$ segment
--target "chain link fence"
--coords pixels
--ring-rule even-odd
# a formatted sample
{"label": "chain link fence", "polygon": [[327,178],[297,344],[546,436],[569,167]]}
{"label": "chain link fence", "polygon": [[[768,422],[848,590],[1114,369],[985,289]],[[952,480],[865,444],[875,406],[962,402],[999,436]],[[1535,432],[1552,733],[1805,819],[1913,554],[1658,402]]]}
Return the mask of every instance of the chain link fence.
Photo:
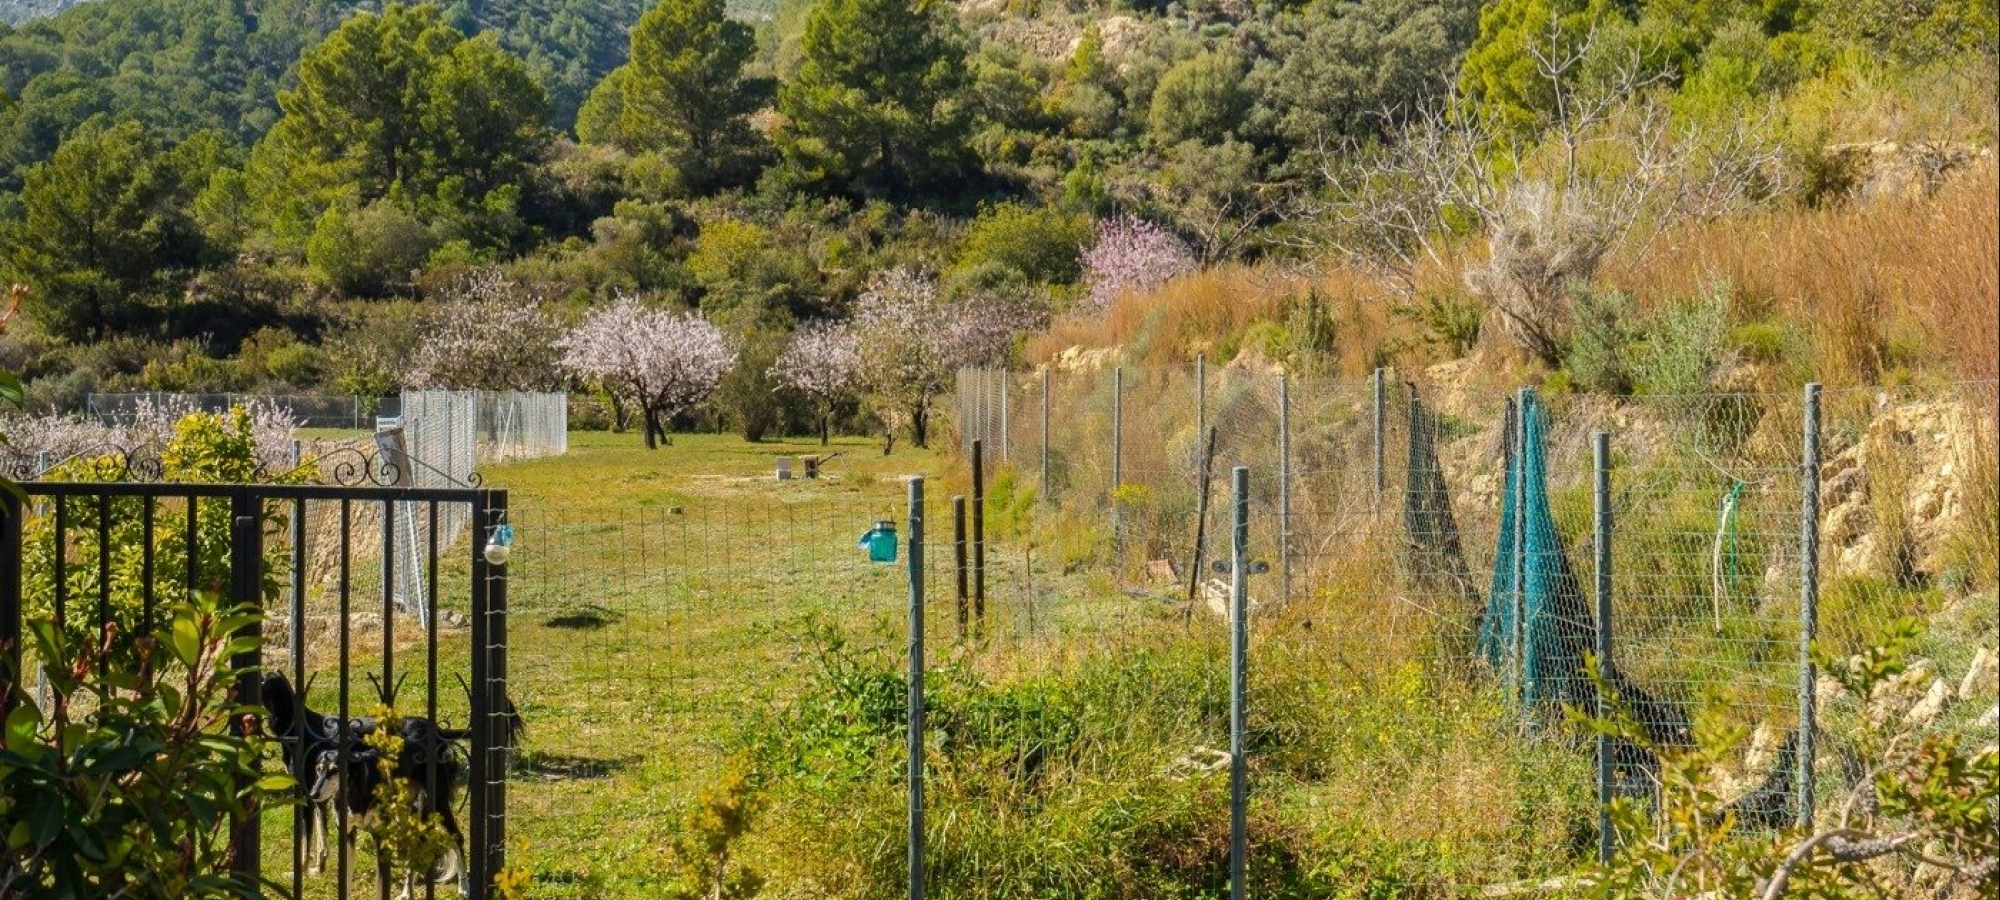
{"label": "chain link fence", "polygon": [[286,413],[302,428],[358,430],[371,430],[377,417],[393,417],[399,414],[400,398],[321,395],[287,395],[220,393],[136,392],[132,393],[92,393],[86,400],[86,414],[89,419],[109,427],[127,427],[142,414],[145,407],[218,413],[255,403],[267,404]]}

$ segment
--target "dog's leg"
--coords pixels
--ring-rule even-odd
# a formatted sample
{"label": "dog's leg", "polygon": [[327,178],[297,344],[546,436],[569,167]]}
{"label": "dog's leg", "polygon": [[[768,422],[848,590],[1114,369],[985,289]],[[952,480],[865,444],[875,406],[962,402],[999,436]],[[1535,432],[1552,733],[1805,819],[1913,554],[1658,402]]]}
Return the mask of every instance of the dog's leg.
{"label": "dog's leg", "polygon": [[315,800],[309,800],[305,813],[307,830],[306,834],[308,874],[319,875],[323,871],[326,853],[327,833],[326,808]]}

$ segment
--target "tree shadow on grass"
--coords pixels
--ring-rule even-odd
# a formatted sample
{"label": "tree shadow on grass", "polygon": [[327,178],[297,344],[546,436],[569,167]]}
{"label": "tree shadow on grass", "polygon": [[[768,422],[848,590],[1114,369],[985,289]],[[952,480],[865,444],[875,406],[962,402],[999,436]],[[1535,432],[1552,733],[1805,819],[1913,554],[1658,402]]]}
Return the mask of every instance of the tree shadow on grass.
{"label": "tree shadow on grass", "polygon": [[557,613],[543,621],[544,627],[572,630],[596,630],[621,621],[626,617],[621,612],[593,604],[589,604]]}
{"label": "tree shadow on grass", "polygon": [[522,751],[516,755],[512,769],[516,777],[553,781],[566,780],[594,780],[606,778],[640,762],[642,757],[637,754],[606,758],[539,751]]}

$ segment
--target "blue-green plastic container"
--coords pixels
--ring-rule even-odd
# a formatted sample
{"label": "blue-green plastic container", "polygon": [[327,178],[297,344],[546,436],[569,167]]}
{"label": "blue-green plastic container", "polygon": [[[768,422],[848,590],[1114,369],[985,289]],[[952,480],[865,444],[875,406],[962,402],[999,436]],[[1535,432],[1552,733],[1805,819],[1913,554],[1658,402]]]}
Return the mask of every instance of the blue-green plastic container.
{"label": "blue-green plastic container", "polygon": [[875,522],[873,527],[859,538],[858,546],[867,551],[871,562],[882,563],[891,563],[897,560],[897,535],[894,523],[886,520]]}

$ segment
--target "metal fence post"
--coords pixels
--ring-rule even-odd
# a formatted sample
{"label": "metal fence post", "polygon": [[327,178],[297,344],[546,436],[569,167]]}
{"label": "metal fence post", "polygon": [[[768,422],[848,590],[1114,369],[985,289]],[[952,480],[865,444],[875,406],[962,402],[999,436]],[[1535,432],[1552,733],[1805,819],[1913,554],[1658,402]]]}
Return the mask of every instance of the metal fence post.
{"label": "metal fence post", "polygon": [[[1601,677],[1609,680],[1612,668],[1612,530],[1610,436],[1603,430],[1593,434],[1594,505],[1594,548],[1597,664]],[[1609,735],[1600,731],[1595,740],[1598,817],[1598,858],[1600,863],[1610,862],[1613,848],[1613,835],[1609,809],[1612,799],[1612,763]],[[1596,692],[1598,705],[1594,713],[1601,719],[1609,717],[1602,689]]]}
{"label": "metal fence post", "polygon": [[956,611],[959,639],[964,640],[969,633],[970,595],[968,578],[969,570],[967,536],[967,508],[966,499],[962,494],[952,497],[953,518],[954,522],[953,540],[956,575]]}
{"label": "metal fence post", "polygon": [[924,860],[925,844],[924,821],[924,747],[925,711],[924,678],[925,665],[924,630],[924,479],[916,476],[908,482],[908,523],[909,663],[907,735],[908,823],[908,898],[920,900],[925,896]]}
{"label": "metal fence post", "polygon": [[1377,367],[1371,377],[1372,428],[1373,500],[1373,511],[1378,518],[1381,513],[1385,490],[1385,432],[1384,369]]}
{"label": "metal fence post", "polygon": [[1812,653],[1818,622],[1818,547],[1819,543],[1821,384],[1812,382],[1805,387],[1803,424],[1801,538],[1801,593],[1799,659],[1799,755],[1796,812],[1798,826],[1809,829],[1814,821],[1816,742],[1816,674]]}
{"label": "metal fence post", "polygon": [[[506,689],[509,678],[508,653],[508,564],[503,561],[491,567],[486,651],[488,657],[488,735],[487,752],[492,759],[487,787],[491,820],[488,836],[490,842],[489,861],[495,876],[507,866],[506,793],[512,734],[509,710],[512,705]],[[488,490],[486,505],[495,526],[508,522],[509,493],[505,490]]]}
{"label": "metal fence post", "polygon": [[1040,495],[1045,501],[1050,498],[1051,482],[1049,469],[1051,436],[1050,423],[1052,372],[1049,368],[1044,368],[1042,375],[1042,390],[1040,414],[1041,418],[1041,439],[1039,467]]}
{"label": "metal fence post", "polygon": [[984,470],[983,451],[984,445],[983,441],[974,441],[972,451],[972,492],[970,513],[972,550],[972,616],[976,629],[983,630],[986,596],[985,581],[984,510]]}
{"label": "metal fence post", "polygon": [[1123,380],[1122,367],[1115,367],[1113,373],[1112,417],[1111,489],[1110,506],[1112,533],[1111,537],[1113,562],[1115,568],[1120,546],[1120,532],[1121,528],[1119,490],[1122,486],[1122,406]]}
{"label": "metal fence post", "polygon": [[1230,743],[1231,829],[1230,878],[1231,900],[1244,900],[1246,895],[1248,790],[1245,746],[1247,692],[1248,572],[1247,544],[1249,539],[1249,469],[1239,465],[1233,469],[1233,515],[1231,577],[1231,646]]}
{"label": "metal fence post", "polygon": [[1280,373],[1278,383],[1279,389],[1278,408],[1279,424],[1279,511],[1280,601],[1288,603],[1291,593],[1290,545],[1291,541],[1290,488],[1291,466],[1291,440],[1289,410],[1289,376]]}
{"label": "metal fence post", "polygon": [[[232,532],[230,550],[230,601],[233,606],[262,608],[262,502],[246,490],[237,489],[231,497]],[[261,809],[253,803],[241,820],[232,823],[233,874],[247,887],[255,887],[261,882]],[[235,688],[237,700],[246,703],[259,696],[262,658],[258,643],[253,642],[250,648],[234,655],[231,663],[240,671]],[[260,619],[254,618],[231,638],[261,636]],[[234,722],[237,733],[244,736],[258,728],[248,716]],[[238,790],[248,790],[251,779],[238,778]]]}
{"label": "metal fence post", "polygon": [[999,435],[1000,452],[999,461],[1004,466],[1011,466],[1010,418],[1011,404],[1010,390],[1011,380],[1010,373],[1003,369],[998,372],[1000,384]]}
{"label": "metal fence post", "polygon": [[[23,518],[26,513],[26,505],[20,497],[0,490],[0,670],[8,674],[8,681],[21,678],[23,616],[22,585]],[[0,687],[0,718],[10,714],[20,690],[20,684],[8,683]]]}
{"label": "metal fence post", "polygon": [[1198,354],[1196,360],[1195,378],[1196,382],[1197,418],[1197,435],[1205,434],[1207,430],[1206,401],[1206,354]]}
{"label": "metal fence post", "polygon": [[1514,510],[1513,518],[1514,538],[1512,550],[1513,588],[1511,601],[1513,624],[1511,637],[1514,689],[1525,719],[1528,693],[1525,672],[1526,605],[1525,601],[1527,569],[1526,500],[1526,430],[1530,416],[1528,409],[1530,388],[1519,388],[1516,395],[1515,409],[1516,427],[1511,465],[1515,483],[1513,494]]}

